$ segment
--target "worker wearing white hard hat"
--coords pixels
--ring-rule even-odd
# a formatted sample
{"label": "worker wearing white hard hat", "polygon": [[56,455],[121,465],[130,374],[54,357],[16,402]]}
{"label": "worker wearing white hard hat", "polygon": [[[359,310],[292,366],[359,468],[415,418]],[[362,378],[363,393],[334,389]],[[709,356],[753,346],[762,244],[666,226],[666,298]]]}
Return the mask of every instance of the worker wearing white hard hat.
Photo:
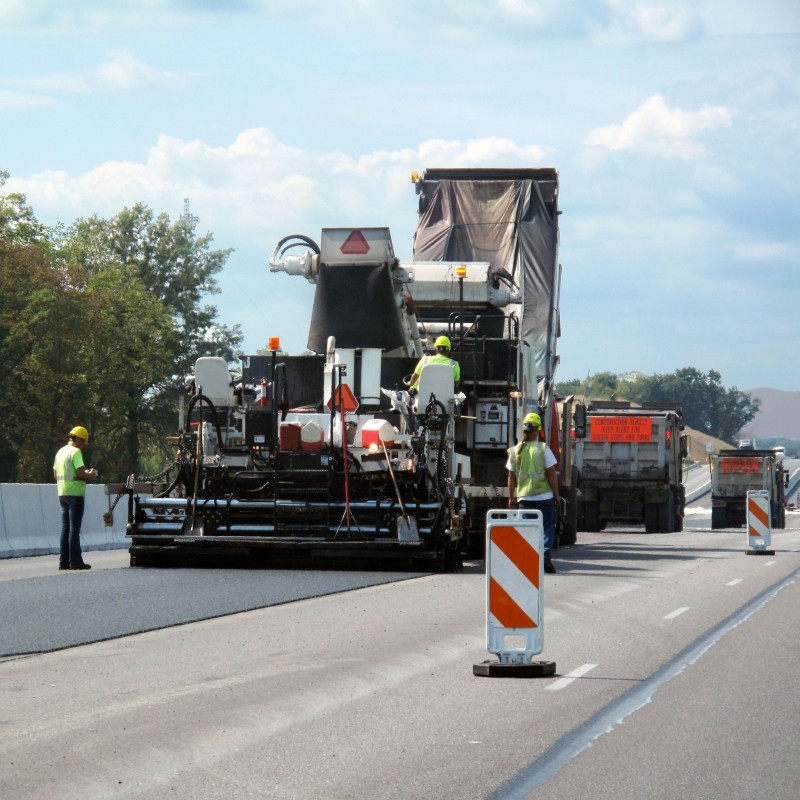
{"label": "worker wearing white hard hat", "polygon": [[446,336],[440,336],[434,341],[435,354],[423,356],[416,366],[414,371],[407,380],[409,391],[416,390],[423,367],[429,364],[447,364],[452,367],[454,376],[454,387],[457,392],[460,388],[461,378],[460,366],[458,362],[450,357],[451,345],[450,339]]}
{"label": "worker wearing white hard hat", "polygon": [[540,416],[535,413],[528,413],[523,420],[523,437],[521,442],[508,450],[508,460],[506,466],[508,473],[507,483],[509,496],[509,507],[529,508],[541,510],[544,536],[544,568],[546,573],[555,573],[556,569],[552,562],[551,552],[554,542],[558,508],[560,503],[558,481],[556,470],[557,459],[545,442],[539,440],[539,432],[542,424]]}
{"label": "worker wearing white hard hat", "polygon": [[59,503],[61,508],[62,522],[60,545],[59,569],[82,570],[91,569],[90,565],[85,563],[82,556],[80,540],[80,532],[85,502],[86,480],[97,478],[97,470],[85,468],[82,451],[89,441],[88,431],[82,426],[76,426],[69,432],[69,442],[56,453],[53,466],[53,475],[57,483]]}

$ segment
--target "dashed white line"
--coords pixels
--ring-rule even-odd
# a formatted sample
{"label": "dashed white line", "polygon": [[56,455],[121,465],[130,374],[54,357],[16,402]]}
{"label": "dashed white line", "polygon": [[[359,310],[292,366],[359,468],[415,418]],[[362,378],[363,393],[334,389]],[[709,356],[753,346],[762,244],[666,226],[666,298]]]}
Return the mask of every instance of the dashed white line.
{"label": "dashed white line", "polygon": [[768,561],[763,564],[764,568],[765,567],[771,566],[777,563],[776,561],[772,560],[773,561]]}
{"label": "dashed white line", "polygon": [[697,662],[725,636],[759,612],[783,590],[800,579],[800,569],[776,586],[765,591],[724,623],[723,627],[714,629],[655,673],[598,711],[581,727],[572,729],[550,747],[544,755],[524,768],[506,784],[494,792],[492,796],[498,800],[524,800],[553,777],[573,759],[582,753],[601,737],[612,733],[625,723],[627,719],[652,702],[654,695],[675,678],[683,673],[687,667]]}
{"label": "dashed white line", "polygon": [[690,607],[681,607],[669,613],[662,618],[666,619],[673,619],[689,610]]}
{"label": "dashed white line", "polygon": [[556,691],[564,688],[596,667],[598,664],[584,664],[560,679],[546,686],[544,690]]}
{"label": "dashed white line", "polygon": [[724,585],[728,586],[733,586],[737,584],[742,582],[743,578],[736,578],[738,579],[734,579]]}

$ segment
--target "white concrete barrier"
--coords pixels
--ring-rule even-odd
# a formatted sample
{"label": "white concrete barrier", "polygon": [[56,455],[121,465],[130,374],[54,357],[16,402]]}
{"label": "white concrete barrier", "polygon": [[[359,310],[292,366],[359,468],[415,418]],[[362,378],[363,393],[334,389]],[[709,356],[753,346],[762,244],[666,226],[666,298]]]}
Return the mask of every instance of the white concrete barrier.
{"label": "white concrete barrier", "polygon": [[[58,553],[60,548],[61,512],[55,484],[0,484],[0,558],[7,558]],[[129,542],[125,535],[127,519],[127,497],[121,498],[113,512],[113,525],[107,526],[103,518],[110,508],[116,496],[107,496],[105,485],[89,484],[87,488],[85,509],[81,529],[81,543],[83,551],[118,549],[128,548]]]}

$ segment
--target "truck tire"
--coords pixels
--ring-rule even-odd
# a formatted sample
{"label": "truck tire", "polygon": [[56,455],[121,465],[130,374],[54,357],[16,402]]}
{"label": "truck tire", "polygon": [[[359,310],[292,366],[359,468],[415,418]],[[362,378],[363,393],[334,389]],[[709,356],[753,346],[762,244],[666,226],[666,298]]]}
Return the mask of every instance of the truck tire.
{"label": "truck tire", "polygon": [[684,527],[685,505],[685,488],[682,484],[678,489],[675,495],[676,500],[675,507],[675,532],[682,532]]}
{"label": "truck tire", "polygon": [[711,526],[712,530],[725,528],[727,520],[726,515],[726,508],[718,508],[712,507]]}
{"label": "truck tire", "polygon": [[673,493],[671,491],[667,503],[663,503],[658,506],[658,522],[659,532],[668,533],[674,532],[675,528],[675,513]]}
{"label": "truck tire", "polygon": [[590,502],[588,503],[584,503],[584,530],[588,532],[599,532],[600,528],[599,519],[599,502]]}
{"label": "truck tire", "polygon": [[[558,540],[558,546],[567,546],[574,545],[577,540],[577,519],[578,515],[577,508],[577,492],[574,488],[562,495],[562,509],[560,509],[559,518],[557,526]],[[560,512],[565,509],[563,514]]]}
{"label": "truck tire", "polygon": [[655,533],[659,532],[659,507],[657,504],[649,503],[645,505],[644,513],[645,519],[645,533]]}
{"label": "truck tire", "polygon": [[667,501],[658,505],[658,532],[665,533],[671,533],[675,531],[675,492],[671,488],[668,493]]}

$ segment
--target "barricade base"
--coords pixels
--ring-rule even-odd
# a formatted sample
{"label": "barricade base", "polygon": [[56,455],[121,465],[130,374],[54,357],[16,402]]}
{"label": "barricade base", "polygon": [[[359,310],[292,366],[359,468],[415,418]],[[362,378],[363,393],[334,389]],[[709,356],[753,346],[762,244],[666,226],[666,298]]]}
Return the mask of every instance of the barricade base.
{"label": "barricade base", "polygon": [[527,663],[502,663],[498,661],[485,661],[473,665],[473,675],[481,677],[499,677],[534,678],[552,676],[556,671],[556,663],[552,661],[535,661]]}
{"label": "barricade base", "polygon": [[744,552],[747,555],[771,555],[769,556],[775,555],[775,550],[755,550],[751,549]]}

